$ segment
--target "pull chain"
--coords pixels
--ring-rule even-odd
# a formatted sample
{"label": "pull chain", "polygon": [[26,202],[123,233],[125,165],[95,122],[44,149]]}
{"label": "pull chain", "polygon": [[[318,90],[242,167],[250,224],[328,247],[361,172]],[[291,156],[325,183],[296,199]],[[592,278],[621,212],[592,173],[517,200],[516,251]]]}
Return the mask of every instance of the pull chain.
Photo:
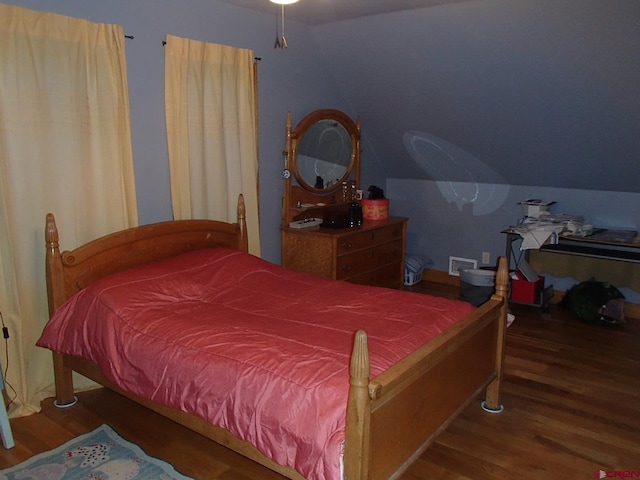
{"label": "pull chain", "polygon": [[277,5],[276,8],[276,38],[274,46],[275,49],[282,48],[280,41],[279,32],[279,23]]}
{"label": "pull chain", "polygon": [[274,48],[278,49],[283,49],[288,48],[288,46],[285,35],[285,7],[283,3],[281,6],[281,11],[280,15],[281,21],[281,35],[279,34],[278,27],[278,16],[276,13],[276,38]]}
{"label": "pull chain", "polygon": [[283,3],[281,6],[281,12],[282,26],[281,30],[282,34],[282,40],[281,38],[282,47],[280,48],[288,48],[288,46],[285,35],[285,7]]}

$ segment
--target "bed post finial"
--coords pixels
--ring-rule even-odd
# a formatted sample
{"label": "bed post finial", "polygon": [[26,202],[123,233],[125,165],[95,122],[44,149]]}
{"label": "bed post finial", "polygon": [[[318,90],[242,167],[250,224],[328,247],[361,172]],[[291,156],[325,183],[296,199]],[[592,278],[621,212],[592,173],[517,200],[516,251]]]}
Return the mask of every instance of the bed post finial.
{"label": "bed post finial", "polygon": [[368,388],[370,370],[368,349],[367,336],[363,330],[358,330],[355,335],[354,343],[350,367],[351,385],[360,386],[364,383]]}
{"label": "bed post finial", "polygon": [[45,239],[46,247],[48,252],[52,252],[58,250],[59,244],[59,237],[55,220],[54,215],[50,213],[46,214]]}
{"label": "bed post finial", "polygon": [[243,251],[248,253],[248,239],[247,235],[246,214],[246,209],[243,195],[241,192],[238,197],[237,208],[237,222],[240,228],[240,237],[239,244],[238,248]]}
{"label": "bed post finial", "polygon": [[62,260],[59,248],[59,237],[54,215],[50,213],[46,214],[45,237],[46,251],[45,262],[46,280],[49,311],[51,316],[57,307],[65,301],[63,277]]}
{"label": "bed post finial", "polygon": [[498,268],[496,278],[496,284],[495,293],[502,298],[507,299],[509,280],[509,274],[507,262],[507,258],[503,256],[498,259]]}
{"label": "bed post finial", "polygon": [[358,480],[368,478],[369,453],[368,449],[370,426],[370,407],[369,386],[370,364],[366,333],[362,330],[356,331],[350,365],[350,386],[347,409],[347,420],[345,450],[345,478],[349,480]]}

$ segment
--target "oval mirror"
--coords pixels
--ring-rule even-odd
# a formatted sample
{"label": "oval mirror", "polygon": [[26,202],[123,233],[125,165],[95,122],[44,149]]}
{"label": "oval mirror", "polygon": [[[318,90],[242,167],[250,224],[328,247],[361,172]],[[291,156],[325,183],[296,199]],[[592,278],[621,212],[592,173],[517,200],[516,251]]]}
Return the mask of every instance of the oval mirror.
{"label": "oval mirror", "polygon": [[340,188],[342,182],[348,180],[354,170],[358,177],[360,171],[357,166],[359,159],[359,129],[348,116],[337,110],[326,109],[311,113],[301,121],[292,133],[292,148],[291,169],[298,183],[305,189],[315,192],[328,192]]}

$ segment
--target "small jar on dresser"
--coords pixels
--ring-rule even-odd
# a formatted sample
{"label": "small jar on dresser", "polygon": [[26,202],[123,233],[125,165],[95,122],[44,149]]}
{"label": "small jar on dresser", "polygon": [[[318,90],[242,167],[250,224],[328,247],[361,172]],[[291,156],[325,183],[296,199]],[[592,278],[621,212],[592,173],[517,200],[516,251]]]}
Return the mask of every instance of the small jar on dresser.
{"label": "small jar on dresser", "polygon": [[404,269],[407,217],[390,217],[384,220],[374,221],[364,221],[362,225],[350,228],[326,228],[318,226],[301,229],[297,229],[286,226],[281,227],[282,237],[282,265],[288,268],[329,278],[353,283],[402,289],[404,282]]}

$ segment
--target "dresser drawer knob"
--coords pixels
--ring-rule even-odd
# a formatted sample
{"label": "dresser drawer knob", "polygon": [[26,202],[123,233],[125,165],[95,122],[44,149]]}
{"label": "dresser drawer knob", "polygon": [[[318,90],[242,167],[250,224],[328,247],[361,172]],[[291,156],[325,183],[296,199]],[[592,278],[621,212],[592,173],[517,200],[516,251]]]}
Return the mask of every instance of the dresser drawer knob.
{"label": "dresser drawer knob", "polygon": [[351,267],[352,266],[344,264],[342,268],[343,272],[349,272],[351,269]]}
{"label": "dresser drawer knob", "polygon": [[347,249],[351,249],[352,248],[352,244],[349,242],[344,242],[343,244],[343,248]]}

